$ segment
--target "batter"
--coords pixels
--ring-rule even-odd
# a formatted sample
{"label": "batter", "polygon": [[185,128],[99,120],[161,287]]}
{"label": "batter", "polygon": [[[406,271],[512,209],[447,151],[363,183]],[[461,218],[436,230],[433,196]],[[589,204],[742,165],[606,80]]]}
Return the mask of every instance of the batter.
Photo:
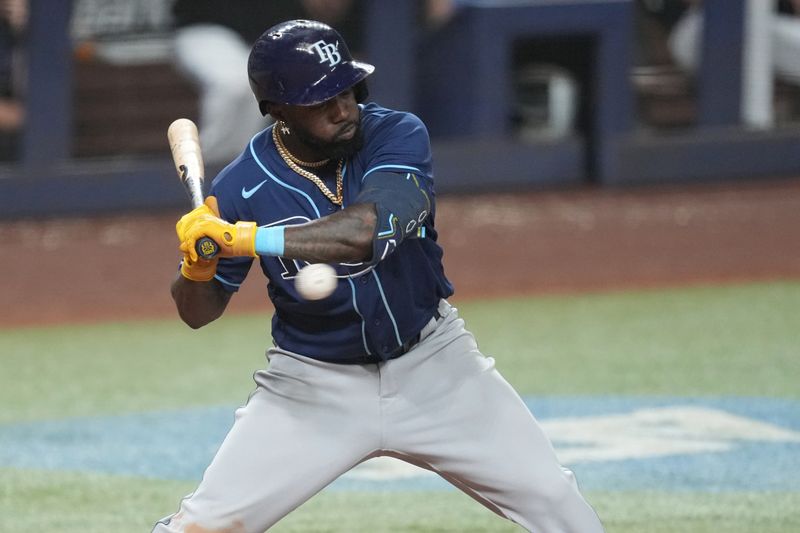
{"label": "batter", "polygon": [[[435,196],[430,144],[425,126],[416,116],[367,103],[366,79],[375,67],[354,60],[339,33],[315,21],[288,21],[269,29],[254,43],[247,71],[261,114],[271,114],[276,124],[254,136],[246,149],[214,179],[207,204],[185,215],[176,226],[184,258],[171,291],[180,315],[191,327],[200,327],[220,317],[256,259],[268,281],[268,294],[275,308],[272,324],[273,347],[267,351],[268,369],[255,373],[256,389],[236,414],[235,422],[195,492],[183,500],[177,513],[157,523],[154,532],[263,532],[345,472],[371,457],[390,455],[435,472],[501,516],[537,533],[595,533],[604,531],[598,517],[579,492],[572,473],[559,465],[549,440],[517,394],[495,369],[494,360],[480,353],[476,341],[447,299],[454,291],[444,273],[435,225]],[[305,302],[295,289],[294,278],[301,267],[314,262],[330,263],[337,271],[337,287],[328,298]],[[193,244],[205,235],[220,243],[221,257],[207,261],[197,258]]]}

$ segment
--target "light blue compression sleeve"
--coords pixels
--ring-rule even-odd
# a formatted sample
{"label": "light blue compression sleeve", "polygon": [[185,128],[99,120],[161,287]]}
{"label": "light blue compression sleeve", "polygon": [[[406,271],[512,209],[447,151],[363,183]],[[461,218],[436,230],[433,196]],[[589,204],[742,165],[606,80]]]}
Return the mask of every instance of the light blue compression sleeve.
{"label": "light blue compression sleeve", "polygon": [[258,255],[281,256],[284,254],[284,234],[285,226],[275,226],[271,227],[259,227],[256,232],[255,243],[255,250]]}

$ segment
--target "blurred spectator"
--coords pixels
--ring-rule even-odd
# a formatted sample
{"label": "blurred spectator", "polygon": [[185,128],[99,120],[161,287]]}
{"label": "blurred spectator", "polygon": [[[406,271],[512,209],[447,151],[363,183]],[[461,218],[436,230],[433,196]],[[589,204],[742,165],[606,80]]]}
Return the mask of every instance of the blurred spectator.
{"label": "blurred spectator", "polygon": [[424,11],[423,15],[425,22],[429,29],[435,29],[446,23],[457,11],[459,0],[424,0]]}
{"label": "blurred spectator", "polygon": [[689,6],[685,0],[637,0],[635,7],[635,17],[636,33],[635,64],[639,66],[646,65],[665,65],[675,63],[668,48],[667,43],[670,32]]}
{"label": "blurred spectator", "polygon": [[[771,108],[772,84],[773,75],[788,83],[800,85],[800,0],[747,0],[745,44],[743,117],[746,123],[756,126],[768,126],[772,123]],[[690,73],[700,67],[701,43],[703,28],[703,13],[701,0],[684,0],[689,7],[675,25],[669,37],[669,47],[673,58],[678,65]]]}
{"label": "blurred spectator", "polygon": [[27,26],[28,7],[27,0],[0,0],[0,159],[7,160],[16,158],[16,149],[18,142],[18,134],[24,119],[24,108],[21,96],[20,50],[23,44],[24,33]]}
{"label": "blurred spectator", "polygon": [[359,55],[361,48],[361,12],[358,0],[176,0],[173,7],[175,26],[175,60],[178,67],[198,87],[200,114],[198,121],[204,157],[208,163],[226,163],[241,152],[254,134],[268,125],[267,119],[253,112],[255,101],[248,83],[246,65],[252,43],[267,29],[276,23],[292,19],[311,19],[323,21],[337,28],[351,47],[354,55]]}

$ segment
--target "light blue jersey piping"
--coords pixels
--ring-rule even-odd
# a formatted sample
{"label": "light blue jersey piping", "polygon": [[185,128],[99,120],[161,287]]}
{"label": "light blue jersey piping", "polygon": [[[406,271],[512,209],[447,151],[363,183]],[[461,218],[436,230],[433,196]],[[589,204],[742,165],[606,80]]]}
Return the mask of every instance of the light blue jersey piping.
{"label": "light blue jersey piping", "polygon": [[391,311],[385,296],[383,288],[378,275],[377,271],[373,271],[379,290],[383,303],[386,309],[392,323],[397,340],[398,346],[402,345],[402,341],[400,337],[396,321]]}
{"label": "light blue jersey piping", "polygon": [[317,207],[309,195],[302,191],[280,180],[268,170],[256,154],[253,143],[255,136],[250,142],[250,152],[256,162],[265,174],[278,184],[301,195],[306,198],[316,214],[317,218],[320,218],[320,213]]}
{"label": "light blue jersey piping", "polygon": [[[402,345],[402,341],[400,337],[398,328],[395,319],[388,303],[379,277],[377,271],[373,270],[373,274],[375,277],[380,294],[385,308],[394,328],[395,335],[398,345]],[[392,165],[388,164],[375,167],[367,171],[362,178],[361,182],[370,174],[376,171],[387,169],[414,172],[421,174],[421,170],[415,167],[404,165]],[[390,225],[392,225],[391,217],[390,219]]]}
{"label": "light blue jersey piping", "polygon": [[[306,198],[316,214],[317,218],[320,218],[320,213],[316,205],[309,195],[302,191],[280,180],[268,170],[257,155],[255,151],[253,143],[255,136],[250,140],[250,152],[256,162],[265,174],[278,184],[301,195]],[[355,292],[355,285],[350,278],[347,278],[351,286],[352,299],[354,308],[361,319],[362,323],[361,327],[362,341],[367,354],[371,355],[366,339],[366,322],[357,305]],[[384,297],[382,287],[380,289],[384,304],[391,317],[391,313]],[[347,170],[347,165],[343,165],[342,176],[345,177]],[[220,279],[224,283],[232,284]],[[395,324],[395,331],[397,335],[397,328]],[[392,316],[392,321],[394,325],[394,319]],[[403,343],[398,341],[399,345]]]}
{"label": "light blue jersey piping", "polygon": [[[383,303],[392,323],[398,345],[402,345],[402,341],[400,337],[396,322],[385,296],[385,294],[379,277],[377,271],[373,271]],[[362,183],[366,177],[373,172],[386,169],[399,170],[407,171],[422,174],[421,170],[415,167],[403,165],[381,165],[368,170],[362,178]],[[390,227],[393,227],[391,216],[390,218]],[[389,233],[394,232],[391,229]],[[388,232],[385,232],[380,234],[382,235]]]}
{"label": "light blue jersey piping", "polygon": [[242,285],[240,284],[234,283],[226,280],[217,274],[215,274],[214,279],[216,279],[222,283],[229,286],[238,288]]}
{"label": "light blue jersey piping", "polygon": [[418,173],[422,174],[421,170],[415,167],[408,166],[404,165],[381,165],[368,170],[361,179],[362,183],[366,177],[373,172],[380,170],[387,169],[391,169],[409,171]]}
{"label": "light blue jersey piping", "polygon": [[356,299],[356,294],[355,285],[351,278],[347,278],[348,281],[351,287],[351,292],[354,309],[361,319],[362,321],[361,331],[362,335],[362,340],[365,350],[368,355],[372,355],[369,349],[366,341],[365,322],[364,318],[359,311]]}

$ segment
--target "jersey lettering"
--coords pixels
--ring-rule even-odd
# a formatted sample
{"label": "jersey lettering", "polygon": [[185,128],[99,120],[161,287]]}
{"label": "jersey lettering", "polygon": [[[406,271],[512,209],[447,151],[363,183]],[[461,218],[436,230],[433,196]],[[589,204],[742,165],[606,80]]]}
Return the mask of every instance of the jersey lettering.
{"label": "jersey lettering", "polygon": [[294,279],[297,275],[300,269],[309,264],[308,262],[296,260],[292,260],[287,258],[277,257],[277,259],[283,268],[283,272],[281,274],[281,278],[285,280],[289,280]]}
{"label": "jersey lettering", "polygon": [[[336,263],[330,264],[337,269],[337,278],[356,278],[372,270],[374,265],[366,265],[364,262],[344,263]],[[311,263],[301,260],[294,260],[282,257],[273,257],[266,260],[276,260],[281,266],[281,271],[280,275],[283,280],[293,280],[301,269]],[[269,227],[281,225],[289,226],[292,225],[298,225],[310,222],[312,219],[305,216],[294,216],[289,218],[273,222],[261,227]]]}

